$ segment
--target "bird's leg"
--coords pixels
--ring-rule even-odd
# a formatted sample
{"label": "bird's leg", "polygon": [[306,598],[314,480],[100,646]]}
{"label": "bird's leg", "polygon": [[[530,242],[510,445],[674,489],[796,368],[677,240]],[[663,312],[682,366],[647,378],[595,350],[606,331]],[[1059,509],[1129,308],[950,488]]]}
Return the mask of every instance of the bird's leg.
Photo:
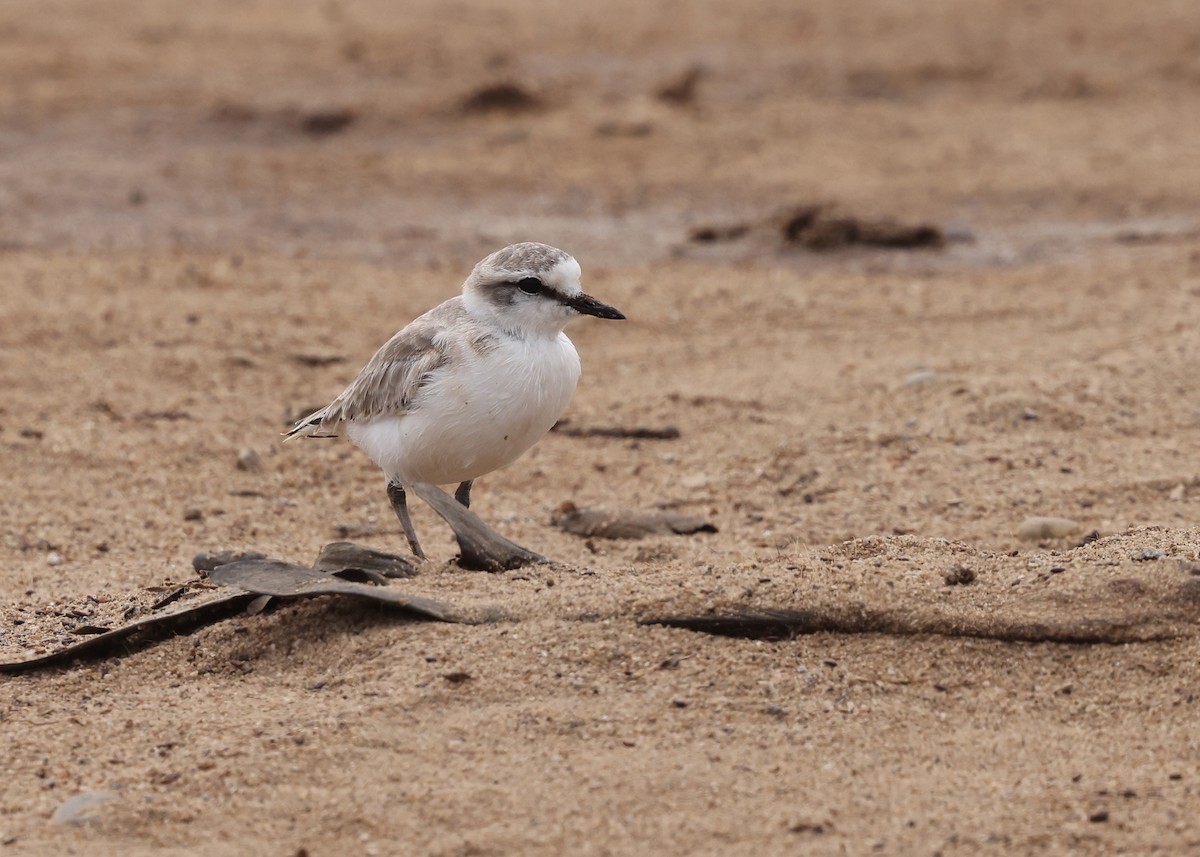
{"label": "bird's leg", "polygon": [[473,480],[467,480],[460,483],[454,494],[455,499],[465,508],[470,508],[470,495],[473,483]]}
{"label": "bird's leg", "polygon": [[387,494],[393,508],[401,523],[413,553],[418,557],[424,559],[425,555],[421,548],[407,509],[406,496],[403,486],[397,482],[389,481],[387,488]]}
{"label": "bird's leg", "polygon": [[545,558],[512,542],[493,530],[460,502],[436,486],[426,483],[414,482],[409,487],[412,492],[431,506],[453,529],[461,551],[459,565],[464,568],[494,572],[514,569],[534,563],[547,562]]}

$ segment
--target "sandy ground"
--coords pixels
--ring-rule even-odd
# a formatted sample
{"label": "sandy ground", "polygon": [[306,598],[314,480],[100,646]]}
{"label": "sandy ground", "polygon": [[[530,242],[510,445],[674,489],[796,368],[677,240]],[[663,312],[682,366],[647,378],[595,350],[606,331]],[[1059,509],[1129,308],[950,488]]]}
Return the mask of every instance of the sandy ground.
{"label": "sandy ground", "polygon": [[[503,533],[561,563],[492,576],[457,569],[450,531],[424,506],[414,512],[432,559],[404,589],[464,606],[503,609],[506,621],[472,626],[409,621],[375,607],[329,599],[289,603],[95,661],[0,678],[0,854],[1104,854],[1193,854],[1200,848],[1198,359],[1200,355],[1200,16],[1190,2],[816,2],[605,4],[590,10],[547,2],[9,2],[0,11],[0,533],[0,657],[19,660],[77,639],[79,626],[117,622],[189,580],[197,551],[240,547],[303,562],[341,534],[397,552],[404,543],[371,462],[341,442],[279,443],[288,420],[331,399],[395,328],[453,292],[476,259],[514,239],[552,242],[580,259],[588,290],[625,310],[628,322],[573,324],[585,374],[567,416],[573,428],[677,427],[674,441],[550,434],[517,466],[478,481],[474,508]],[[946,244],[934,249],[813,248],[784,240],[781,217],[806,205],[843,217],[941,228]],[[614,541],[575,538],[548,523],[565,500],[616,510],[667,508],[711,519],[718,533]],[[736,638],[643,623],[660,617],[819,609],[842,616],[838,631]],[[1072,518],[1079,528],[1058,541],[1020,541],[1016,529],[1035,514]],[[98,791],[111,797],[80,824],[52,819],[66,800]],[[502,83],[517,89],[491,109],[471,97]],[[262,467],[237,468],[248,447]]]}

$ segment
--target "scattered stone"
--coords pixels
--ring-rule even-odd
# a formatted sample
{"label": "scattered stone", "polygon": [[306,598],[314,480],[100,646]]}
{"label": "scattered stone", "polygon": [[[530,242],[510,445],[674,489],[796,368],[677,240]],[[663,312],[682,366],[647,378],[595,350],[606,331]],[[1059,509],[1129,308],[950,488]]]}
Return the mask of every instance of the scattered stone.
{"label": "scattered stone", "polygon": [[204,516],[202,510],[198,509],[190,509],[185,511],[183,516],[183,520],[189,522],[195,522],[202,521]]}
{"label": "scattered stone", "polygon": [[805,821],[801,821],[789,824],[788,831],[795,834],[805,833],[822,834],[825,832],[825,825],[821,823]]}
{"label": "scattered stone", "polygon": [[935,380],[939,377],[937,372],[925,369],[920,369],[908,375],[904,382],[906,386],[912,386],[926,383]]}
{"label": "scattered stone", "polygon": [[299,127],[301,131],[312,136],[327,136],[339,133],[347,128],[356,121],[358,115],[350,108],[336,108],[332,109],[318,110],[303,114],[300,118]]}
{"label": "scattered stone", "polygon": [[57,808],[52,817],[52,821],[57,824],[81,825],[97,820],[98,816],[94,811],[104,804],[114,799],[117,795],[107,791],[87,791],[74,796],[66,801]]}
{"label": "scattered stone", "polygon": [[1016,534],[1021,541],[1038,541],[1065,538],[1078,532],[1082,529],[1082,525],[1071,519],[1052,517],[1034,516],[1026,519],[1019,525]]}
{"label": "scattered stone", "polygon": [[253,472],[261,470],[262,466],[261,456],[252,448],[247,447],[241,450],[237,457],[237,468],[242,471]]}
{"label": "scattered stone", "polygon": [[46,559],[47,564],[53,567],[63,565],[64,559],[61,554],[56,551],[52,551],[47,554]]}
{"label": "scattered stone", "polygon": [[1165,558],[1169,555],[1162,550],[1152,549],[1146,549],[1133,554],[1131,558],[1135,561],[1141,562],[1148,561],[1154,561]]}
{"label": "scattered stone", "polygon": [[506,81],[483,86],[464,99],[461,104],[461,109],[468,113],[517,112],[530,111],[542,106],[542,100],[515,82]]}
{"label": "scattered stone", "polygon": [[719,225],[703,225],[695,227],[689,232],[689,240],[696,243],[713,243],[736,240],[743,237],[749,232],[750,228],[747,224],[741,223]]}
{"label": "scattered stone", "polygon": [[902,224],[889,220],[869,220],[827,213],[824,206],[809,205],[793,209],[783,216],[782,231],[786,242],[801,245],[811,250],[820,251],[834,249],[857,244],[895,249],[940,248],[946,242],[939,227],[927,224]]}
{"label": "scattered stone", "polygon": [[443,679],[452,684],[460,684],[472,679],[471,674],[461,671],[448,673],[443,675]]}
{"label": "scattered stone", "polygon": [[580,508],[568,500],[551,518],[551,523],[566,532],[583,537],[595,537],[613,539],[638,539],[651,535],[686,535],[701,532],[717,532],[717,526],[704,519],[668,510],[640,512],[627,510],[611,511],[594,508]]}
{"label": "scattered stone", "polygon": [[1094,812],[1088,816],[1088,821],[1092,823],[1103,823],[1109,821],[1109,812],[1105,810]]}
{"label": "scattered stone", "polygon": [[961,564],[957,564],[947,571],[944,576],[944,580],[947,586],[962,585],[968,585],[972,583],[976,580],[976,572],[971,568]]}
{"label": "scattered stone", "polygon": [[1168,494],[1168,498],[1173,501],[1182,501],[1186,495],[1186,486],[1181,483],[1175,486]]}
{"label": "scattered stone", "polygon": [[764,712],[765,714],[776,717],[782,717],[786,715],[786,710],[777,704],[770,704],[765,707]]}
{"label": "scattered stone", "polygon": [[679,106],[689,104],[695,101],[698,84],[703,76],[703,68],[697,65],[689,68],[676,79],[660,87],[656,94],[659,99],[667,103]]}

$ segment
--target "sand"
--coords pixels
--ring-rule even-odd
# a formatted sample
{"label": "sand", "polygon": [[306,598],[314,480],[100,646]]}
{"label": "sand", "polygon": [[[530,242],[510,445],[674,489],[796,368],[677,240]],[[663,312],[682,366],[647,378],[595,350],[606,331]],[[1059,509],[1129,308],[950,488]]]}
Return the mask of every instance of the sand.
{"label": "sand", "polygon": [[[579,258],[587,290],[624,310],[629,321],[572,324],[585,373],[566,420],[515,466],[477,481],[473,509],[506,536],[558,562],[494,575],[458,569],[451,532],[422,504],[413,513],[431,559],[403,590],[505,618],[477,625],[415,621],[372,605],[331,598],[289,602],[69,665],[0,677],[0,854],[440,854],[1188,854],[1200,849],[1198,410],[1200,211],[1200,22],[1190,4],[951,2],[613,4],[376,2],[209,4],[11,0],[0,14],[0,520],[0,660],[26,658],[80,638],[80,626],[118,624],[187,582],[177,607],[215,596],[192,571],[193,554],[232,547],[305,563],[339,537],[402,553],[405,544],[373,464],[338,441],[279,442],[288,421],[330,400],[395,329],[455,291],[475,260],[512,240],[545,240]],[[618,540],[572,536],[549,523],[564,502],[613,510],[668,510],[712,521],[718,532]],[[884,227],[931,227],[940,247],[888,247],[786,240],[785,223],[814,210],[844,240]],[[1069,535],[1026,542],[1016,532],[1034,515],[1073,520]],[[589,429],[677,428],[676,439],[603,437]],[[75,795],[107,798],[64,824]],[[683,616],[701,631],[652,623]]]}

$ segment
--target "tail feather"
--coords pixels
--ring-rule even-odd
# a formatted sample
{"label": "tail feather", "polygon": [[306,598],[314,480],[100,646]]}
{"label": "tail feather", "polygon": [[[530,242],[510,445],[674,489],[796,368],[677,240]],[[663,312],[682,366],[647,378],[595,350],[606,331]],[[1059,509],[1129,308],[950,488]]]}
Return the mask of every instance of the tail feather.
{"label": "tail feather", "polygon": [[282,434],[285,441],[300,437],[336,437],[338,433],[336,425],[323,425],[327,409],[322,409],[296,422],[291,429]]}

